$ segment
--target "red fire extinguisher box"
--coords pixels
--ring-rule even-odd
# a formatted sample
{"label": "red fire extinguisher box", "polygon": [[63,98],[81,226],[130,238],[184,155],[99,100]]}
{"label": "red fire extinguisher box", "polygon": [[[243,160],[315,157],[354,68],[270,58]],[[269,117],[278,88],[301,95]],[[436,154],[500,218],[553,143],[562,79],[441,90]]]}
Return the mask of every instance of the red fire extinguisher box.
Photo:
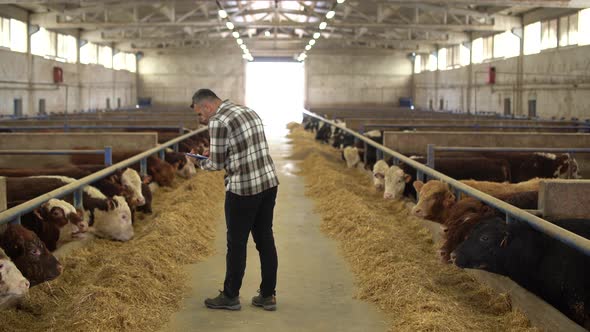
{"label": "red fire extinguisher box", "polygon": [[489,67],[488,76],[488,84],[495,84],[496,80],[496,68],[492,66]]}
{"label": "red fire extinguisher box", "polygon": [[54,83],[63,83],[63,69],[59,67],[53,67],[53,79]]}

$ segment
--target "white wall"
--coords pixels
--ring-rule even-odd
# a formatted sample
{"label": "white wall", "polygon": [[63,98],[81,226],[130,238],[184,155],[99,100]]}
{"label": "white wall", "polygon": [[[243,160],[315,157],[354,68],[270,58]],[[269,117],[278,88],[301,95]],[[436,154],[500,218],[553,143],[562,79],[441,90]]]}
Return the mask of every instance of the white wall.
{"label": "white wall", "polygon": [[[444,100],[444,109],[448,110],[465,111],[469,108],[471,112],[478,111],[504,113],[504,98],[511,98],[513,114],[528,115],[528,100],[536,100],[537,115],[544,118],[561,117],[569,118],[574,117],[582,119],[590,118],[590,46],[574,47],[547,50],[535,55],[525,55],[523,59],[523,108],[522,113],[515,107],[516,97],[516,78],[518,58],[494,61],[489,63],[473,65],[473,81],[471,105],[467,103],[469,72],[467,67],[437,72],[425,72],[415,75],[416,105],[422,108],[429,108],[429,101],[433,100],[434,109],[438,110],[440,98]],[[487,84],[487,71],[490,66],[495,66],[497,71],[496,85]]]}
{"label": "white wall", "polygon": [[[110,98],[111,108],[117,108],[117,98],[121,98],[121,107],[130,107],[136,104],[136,74],[124,70],[120,71],[105,68],[99,65],[89,65],[62,63],[37,56],[3,50],[0,50],[0,81],[32,82],[32,84],[0,83],[0,114],[13,114],[14,98],[21,98],[23,102],[23,115],[37,115],[40,98],[46,99],[46,112],[64,112],[66,108],[66,97],[68,112],[92,109],[106,109],[106,99]],[[53,66],[62,67],[64,76],[64,83],[61,87],[53,84]]]}
{"label": "white wall", "polygon": [[320,107],[346,105],[374,105],[397,104],[400,97],[410,97],[410,84],[412,69],[412,65],[405,55],[400,53],[380,54],[356,54],[352,53],[342,54],[312,54],[305,60],[306,82],[306,107]]}
{"label": "white wall", "polygon": [[222,99],[229,99],[238,103],[244,103],[245,95],[245,61],[241,57],[242,51],[233,43],[227,47],[222,47],[199,51],[186,51],[175,53],[158,54],[154,52],[146,54],[138,63],[140,86],[139,93],[140,97],[151,97],[154,104],[178,105],[189,105],[194,92],[201,88],[208,88],[212,90]]}

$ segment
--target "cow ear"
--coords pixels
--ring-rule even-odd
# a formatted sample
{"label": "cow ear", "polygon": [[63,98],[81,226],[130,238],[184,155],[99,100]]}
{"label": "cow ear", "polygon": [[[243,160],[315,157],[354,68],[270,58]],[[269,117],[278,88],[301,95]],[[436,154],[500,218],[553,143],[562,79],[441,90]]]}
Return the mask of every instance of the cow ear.
{"label": "cow ear", "polygon": [[419,194],[424,184],[422,181],[417,180],[417,181],[414,182],[413,185],[415,189]]}
{"label": "cow ear", "polygon": [[111,199],[108,199],[107,202],[107,206],[108,210],[114,210],[116,208],[115,201]]}
{"label": "cow ear", "polygon": [[145,176],[144,177],[142,182],[145,184],[149,184],[152,180],[152,177],[148,175],[147,175]]}
{"label": "cow ear", "polygon": [[452,193],[448,192],[445,197],[444,201],[443,202],[443,206],[446,208],[450,208],[453,204],[454,206],[455,201],[455,197]]}
{"label": "cow ear", "polygon": [[405,183],[410,183],[412,179],[412,176],[409,174],[405,174],[404,172],[404,179]]}
{"label": "cow ear", "polygon": [[33,212],[36,218],[42,221],[44,220],[41,210],[42,208],[43,210],[43,206],[39,207],[41,208],[35,208]]}

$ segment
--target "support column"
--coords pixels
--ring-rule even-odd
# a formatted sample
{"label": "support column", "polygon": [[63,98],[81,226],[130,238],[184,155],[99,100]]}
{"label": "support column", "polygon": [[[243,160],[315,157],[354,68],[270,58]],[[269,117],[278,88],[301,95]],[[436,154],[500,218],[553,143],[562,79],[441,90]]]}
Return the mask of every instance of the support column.
{"label": "support column", "polygon": [[467,105],[466,109],[468,114],[469,114],[473,113],[471,111],[473,91],[473,36],[473,32],[472,32],[468,35],[470,35],[469,50],[470,48],[470,61],[468,66],[467,67]]}
{"label": "support column", "polygon": [[1,212],[7,209],[7,194],[6,189],[7,191],[6,184],[6,178],[4,177],[0,177],[0,212]]}
{"label": "support column", "polygon": [[524,78],[524,29],[523,20],[521,16],[521,28],[517,29],[512,32],[520,36],[520,51],[517,62],[516,88],[515,95],[516,102],[515,109],[515,114],[521,115],[525,115],[524,102],[523,90]]}
{"label": "support column", "polygon": [[77,96],[78,96],[76,106],[77,109],[80,113],[83,109],[82,98],[83,100],[82,91],[82,75],[83,67],[80,61],[81,60],[80,51],[81,47],[83,46],[81,40],[81,31],[82,30],[78,29],[76,35],[76,43],[77,47],[76,54],[76,62],[77,80],[76,85],[77,83],[77,91],[78,89]]}
{"label": "support column", "polygon": [[33,83],[34,79],[33,56],[31,52],[31,41],[30,14],[31,13],[27,12],[26,17],[26,23],[27,29],[26,33],[27,37],[27,70],[28,68],[27,77],[28,86],[27,93],[27,101],[26,108],[23,104],[23,115],[35,115],[34,98],[34,88]]}

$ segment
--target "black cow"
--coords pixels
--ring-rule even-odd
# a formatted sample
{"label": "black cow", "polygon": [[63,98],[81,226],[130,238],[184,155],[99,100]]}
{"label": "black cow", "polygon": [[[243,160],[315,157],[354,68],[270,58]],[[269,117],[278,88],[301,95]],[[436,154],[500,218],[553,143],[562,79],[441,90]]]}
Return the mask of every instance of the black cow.
{"label": "black cow", "polygon": [[[477,224],[464,242],[452,253],[451,258],[458,267],[465,268],[476,268],[507,276],[523,287],[539,296],[585,328],[590,330],[590,257],[557,240],[535,230],[525,222],[515,222],[507,224],[499,217],[484,219]],[[590,238],[590,220],[561,220],[553,223],[586,238]]]}

